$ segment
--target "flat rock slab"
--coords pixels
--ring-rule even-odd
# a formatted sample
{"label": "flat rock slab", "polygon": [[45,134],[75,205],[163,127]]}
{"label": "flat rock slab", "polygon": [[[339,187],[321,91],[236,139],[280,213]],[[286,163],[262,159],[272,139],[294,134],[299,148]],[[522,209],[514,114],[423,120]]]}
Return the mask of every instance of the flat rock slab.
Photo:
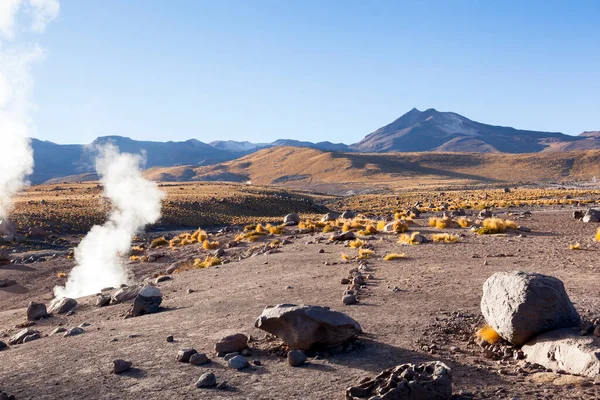
{"label": "flat rock slab", "polygon": [[255,326],[280,338],[291,349],[306,350],[316,347],[332,347],[337,346],[355,337],[362,332],[360,324],[344,313],[333,311],[326,307],[316,306],[299,306],[291,304],[281,304],[274,306],[267,306],[255,322]]}
{"label": "flat rock slab", "polygon": [[600,373],[600,338],[593,336],[580,336],[578,331],[568,328],[548,332],[537,337],[523,346],[522,350],[525,355],[528,362],[532,363],[536,363],[553,370],[562,370],[571,374],[579,375],[597,378]]}

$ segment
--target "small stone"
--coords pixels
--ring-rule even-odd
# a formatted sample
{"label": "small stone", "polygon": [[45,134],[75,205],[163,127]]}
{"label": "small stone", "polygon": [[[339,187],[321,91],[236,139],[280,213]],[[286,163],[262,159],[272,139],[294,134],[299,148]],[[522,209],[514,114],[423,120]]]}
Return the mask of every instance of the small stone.
{"label": "small stone", "polygon": [[170,343],[174,341],[174,337],[171,335],[169,336],[167,336],[166,341]]}
{"label": "small stone", "polygon": [[215,344],[215,351],[218,352],[226,352],[224,353],[238,352],[242,350],[247,347],[248,337],[243,334],[239,333],[237,334],[231,335],[223,338]]}
{"label": "small stone", "polygon": [[249,364],[246,358],[240,355],[238,355],[228,360],[228,367],[232,369],[236,369],[239,370],[245,368],[249,366]]}
{"label": "small stone", "polygon": [[197,382],[196,383],[196,387],[199,388],[208,388],[215,387],[217,383],[216,382],[216,377],[214,373],[206,373],[202,375],[201,375]]}
{"label": "small stone", "polygon": [[82,328],[78,327],[75,327],[68,330],[67,330],[63,336],[66,337],[74,336],[82,334],[85,332]]}
{"label": "small stone", "polygon": [[223,390],[227,389],[227,381],[223,381],[221,382],[215,387],[219,390]]}
{"label": "small stone", "polygon": [[324,249],[321,249],[317,252],[321,254],[325,253],[325,250]]}
{"label": "small stone", "polygon": [[593,335],[597,337],[600,337],[600,325],[599,325],[594,328]]}
{"label": "small stone", "polygon": [[155,284],[156,284],[167,281],[172,279],[170,275],[164,275],[157,277],[155,280]]}
{"label": "small stone", "polygon": [[176,357],[177,361],[182,362],[189,362],[190,358],[193,354],[197,354],[197,350],[190,348],[186,348],[188,349],[180,349]]}
{"label": "small stone", "polygon": [[189,359],[189,363],[193,365],[201,365],[205,364],[209,362],[209,360],[206,354],[202,353],[195,353],[194,355],[193,353]]}
{"label": "small stone", "polygon": [[0,351],[4,350],[8,348],[8,345],[2,341],[0,341]]}
{"label": "small stone", "polygon": [[357,302],[356,296],[352,294],[348,294],[344,296],[343,297],[343,304],[345,305],[349,305],[356,304]]}
{"label": "small stone", "polygon": [[239,353],[237,352],[232,352],[227,354],[223,357],[225,361],[229,361],[232,358],[239,355]]}
{"label": "small stone", "polygon": [[253,364],[257,366],[261,366],[262,364],[262,362],[260,360],[256,359],[252,361]]}
{"label": "small stone", "polygon": [[121,359],[117,359],[113,361],[113,373],[115,374],[119,374],[123,372],[125,372],[131,369],[133,365],[131,361],[126,361]]}
{"label": "small stone", "polygon": [[345,285],[350,283],[350,280],[346,278],[342,278],[344,279],[341,279],[341,284]]}
{"label": "small stone", "polygon": [[98,307],[102,307],[108,305],[111,299],[112,298],[108,295],[104,294],[101,294],[96,297],[95,305]]}
{"label": "small stone", "polygon": [[306,354],[302,351],[298,350],[293,350],[288,352],[287,357],[289,365],[293,367],[296,367],[301,365],[304,364],[307,358]]}
{"label": "small stone", "polygon": [[21,343],[25,343],[36,340],[41,338],[41,336],[40,334],[36,332],[36,333],[27,336],[23,338],[23,342]]}
{"label": "small stone", "polygon": [[50,335],[54,335],[60,333],[66,332],[66,329],[63,327],[58,327],[54,329],[50,334]]}
{"label": "small stone", "polygon": [[90,324],[86,322],[82,322],[84,323],[81,323],[78,327],[82,328],[90,326]]}

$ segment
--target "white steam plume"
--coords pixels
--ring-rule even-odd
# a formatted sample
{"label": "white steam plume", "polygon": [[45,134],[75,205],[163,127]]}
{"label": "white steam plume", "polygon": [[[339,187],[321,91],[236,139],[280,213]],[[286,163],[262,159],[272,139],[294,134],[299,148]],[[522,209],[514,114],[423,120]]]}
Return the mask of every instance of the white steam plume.
{"label": "white steam plume", "polygon": [[[26,31],[43,32],[47,23],[57,17],[60,7],[58,0],[0,0],[0,167],[0,220],[6,218],[12,206],[12,197],[27,185],[26,176],[33,172],[33,154],[29,137],[34,130],[30,115],[33,107],[30,98],[33,82],[31,75],[31,65],[43,58],[43,52],[37,44],[22,45],[15,42],[21,32]],[[18,22],[21,15],[31,18],[31,27],[20,26]]]}
{"label": "white steam plume", "polygon": [[121,154],[114,145],[109,144],[99,148],[99,155],[96,161],[96,169],[104,187],[103,195],[110,199],[113,208],[106,223],[101,226],[95,225],[75,250],[76,265],[71,272],[65,286],[54,288],[55,297],[80,297],[96,293],[105,287],[116,287],[129,281],[129,275],[121,260],[130,250],[132,237],[148,224],[156,222],[161,216],[161,201],[165,194],[159,190],[155,183],[147,180],[143,177],[140,168],[143,160],[141,156],[127,153]]}

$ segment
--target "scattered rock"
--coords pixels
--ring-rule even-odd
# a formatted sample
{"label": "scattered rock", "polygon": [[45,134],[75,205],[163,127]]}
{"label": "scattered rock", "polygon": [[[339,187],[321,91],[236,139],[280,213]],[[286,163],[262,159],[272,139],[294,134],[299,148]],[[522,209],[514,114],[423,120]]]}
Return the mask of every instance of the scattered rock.
{"label": "scattered rock", "polygon": [[86,332],[81,328],[79,327],[75,327],[70,329],[69,329],[65,332],[63,336],[66,337],[81,335],[82,334]]}
{"label": "scattered rock", "polygon": [[228,367],[232,369],[236,369],[239,370],[245,368],[249,366],[249,364],[246,358],[240,355],[237,355],[228,360]]}
{"label": "scattered rock", "polygon": [[300,221],[300,218],[298,214],[293,213],[285,216],[283,220],[283,224],[287,226],[298,225]]}
{"label": "scattered rock", "polygon": [[301,365],[304,364],[307,358],[306,354],[303,351],[299,350],[293,350],[288,352],[287,356],[288,364],[293,367],[296,367]]}
{"label": "scattered rock", "polygon": [[134,364],[130,361],[126,361],[121,359],[117,359],[113,361],[113,373],[115,374],[119,374],[127,371],[131,369],[133,365]]}
{"label": "scattered rock", "polygon": [[170,275],[162,275],[158,277],[154,280],[155,284],[156,284],[167,281],[172,279]]}
{"label": "scattered rock", "polygon": [[583,218],[584,214],[584,212],[579,210],[575,210],[577,211],[573,211],[572,216],[573,219],[576,219],[581,220]]}
{"label": "scattered rock", "polygon": [[342,300],[344,305],[350,305],[355,304],[358,302],[357,299],[354,294],[347,294],[345,295],[344,295]]}
{"label": "scattered rock", "polygon": [[324,215],[321,219],[321,222],[326,222],[335,221],[339,216],[339,214],[334,212],[328,212],[328,213]]}
{"label": "scattered rock", "polygon": [[331,347],[339,345],[357,336],[362,330],[358,322],[341,312],[333,311],[326,307],[316,306],[299,306],[291,304],[281,304],[274,306],[267,306],[255,322],[255,326],[282,339],[291,349],[307,350],[316,346]]}
{"label": "scattered rock", "polygon": [[[223,357],[224,361],[228,361],[232,358],[240,354],[241,353],[235,352],[231,352],[233,353],[226,353]],[[222,353],[217,353],[220,354],[224,354]]]}
{"label": "scattered rock", "polygon": [[76,308],[78,304],[76,300],[71,298],[65,298],[54,299],[50,304],[48,309],[48,313],[53,314],[65,314],[72,311]]}
{"label": "scattered rock", "polygon": [[40,333],[36,332],[23,338],[22,344],[23,343],[25,343],[36,340],[41,338],[41,337]]}
{"label": "scattered rock", "polygon": [[220,258],[224,256],[225,254],[225,250],[221,248],[218,248],[213,254],[214,257]]}
{"label": "scattered rock", "polygon": [[203,365],[209,362],[209,360],[206,354],[202,353],[194,353],[196,354],[192,354],[189,358],[189,363],[193,365]]}
{"label": "scattered rock", "polygon": [[481,311],[488,324],[504,339],[516,345],[522,345],[534,337],[544,332],[556,329],[579,325],[580,319],[564,288],[563,282],[556,278],[540,274],[514,271],[512,272],[497,272],[485,281],[483,288],[483,294],[481,302]]}
{"label": "scattered rock", "polygon": [[518,226],[517,230],[523,232],[531,232],[531,228],[530,228],[523,226]]}
{"label": "scattered rock", "polygon": [[243,334],[239,333],[225,337],[220,340],[215,345],[215,351],[218,352],[230,353],[235,352],[239,352],[246,348],[248,341],[248,337]]}
{"label": "scattered rock", "polygon": [[190,359],[192,355],[197,354],[197,350],[190,348],[186,348],[188,349],[182,349],[178,352],[176,357],[177,361],[185,363],[189,362]]}
{"label": "scattered rock", "polygon": [[101,294],[97,296],[95,302],[95,306],[100,307],[101,307],[105,306],[109,304],[111,300],[111,296],[105,294]]}
{"label": "scattered rock", "polygon": [[346,219],[351,219],[356,217],[356,215],[353,211],[347,210],[341,214],[341,218]]}
{"label": "scattered rock", "polygon": [[383,371],[376,377],[353,387],[348,388],[346,392],[346,400],[362,399],[417,400],[450,400],[452,396],[452,384],[451,369],[441,362],[437,361],[418,365],[412,364],[405,364]]}
{"label": "scattered rock", "polygon": [[217,385],[216,381],[216,377],[214,373],[206,373],[202,375],[201,375],[197,382],[196,383],[196,387],[199,388],[211,388],[216,386]]}
{"label": "scattered rock", "polygon": [[488,209],[484,209],[480,211],[478,215],[478,219],[483,219],[490,218],[493,216],[492,212]]}
{"label": "scattered rock", "polygon": [[215,387],[219,390],[226,390],[228,386],[227,381],[223,381],[221,382]]}
{"label": "scattered rock", "polygon": [[111,296],[111,304],[118,304],[135,298],[139,293],[143,286],[136,285],[134,286],[126,286],[121,288],[117,291]]}
{"label": "scattered rock", "polygon": [[2,341],[0,341],[0,351],[5,350],[8,348],[8,345]]}
{"label": "scattered rock", "polygon": [[54,335],[60,333],[66,332],[66,329],[63,327],[58,327],[54,329],[50,334],[50,335]]}
{"label": "scattered rock", "polygon": [[133,306],[129,312],[130,315],[134,317],[158,312],[160,305],[162,302],[162,295],[160,291],[157,287],[153,286],[145,286],[138,294],[134,300]]}
{"label": "scattered rock", "polygon": [[581,336],[571,328],[566,328],[552,331],[539,335],[522,347],[522,351],[526,357],[527,361],[531,363],[536,363],[555,371],[561,370],[571,374],[582,375],[594,378],[597,378],[600,370],[600,338],[593,336]]}
{"label": "scattered rock", "polygon": [[331,238],[331,240],[335,241],[339,241],[354,240],[356,237],[355,233],[351,231],[350,231],[339,234],[334,234]]}
{"label": "scattered rock", "polygon": [[47,310],[45,304],[31,302],[28,304],[27,311],[27,319],[30,321],[38,320],[44,318],[48,317]]}
{"label": "scattered rock", "polygon": [[582,221],[586,223],[592,222],[595,223],[600,222],[600,209],[588,208],[582,218]]}
{"label": "scattered rock", "polygon": [[34,334],[39,332],[36,331],[28,328],[25,328],[9,338],[8,343],[10,346],[23,343],[23,339],[28,336],[30,336]]}
{"label": "scattered rock", "polygon": [[193,266],[194,260],[181,260],[173,263],[166,269],[166,274],[171,274],[175,272],[176,270],[189,268]]}
{"label": "scattered rock", "polygon": [[174,341],[174,337],[172,335],[168,335],[170,336],[167,336],[166,341],[169,342],[169,343]]}

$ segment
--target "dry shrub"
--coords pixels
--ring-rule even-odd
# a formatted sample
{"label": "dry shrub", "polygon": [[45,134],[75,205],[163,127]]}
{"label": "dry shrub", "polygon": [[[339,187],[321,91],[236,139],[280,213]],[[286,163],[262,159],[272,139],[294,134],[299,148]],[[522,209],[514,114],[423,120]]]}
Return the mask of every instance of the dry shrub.
{"label": "dry shrub", "polygon": [[441,218],[431,217],[429,221],[429,226],[431,227],[435,227],[438,229],[446,229],[451,221],[452,220]]}
{"label": "dry shrub", "polygon": [[373,250],[362,248],[359,249],[359,254],[358,258],[361,259],[367,259],[374,255],[375,253]]}
{"label": "dry shrub", "polygon": [[269,245],[270,248],[274,248],[279,246],[281,243],[282,242],[278,239],[276,239],[272,241]]}
{"label": "dry shrub", "polygon": [[261,225],[263,224],[258,224],[257,226],[256,224],[255,232],[257,233],[266,234],[267,232],[267,230]]}
{"label": "dry shrub", "polygon": [[503,220],[499,218],[488,218],[483,221],[482,226],[477,232],[479,234],[493,234],[504,233],[506,229],[506,226]]}
{"label": "dry shrub", "polygon": [[267,224],[265,228],[266,228],[268,232],[272,235],[279,235],[284,233],[284,229],[283,226],[274,226],[270,224]]}
{"label": "dry shrub", "polygon": [[256,224],[249,224],[244,227],[244,231],[255,231],[256,229]]}
{"label": "dry shrub", "polygon": [[386,261],[388,261],[405,258],[406,257],[405,253],[397,254],[399,253],[392,253],[385,255],[383,259]]}
{"label": "dry shrub", "polygon": [[506,229],[515,230],[519,229],[518,228],[518,224],[514,221],[510,220],[506,220],[504,221],[505,227]]}
{"label": "dry shrub", "polygon": [[599,242],[600,242],[600,229],[599,227],[595,235],[595,240]]}
{"label": "dry shrub", "polygon": [[405,234],[400,235],[398,242],[398,243],[405,244],[417,245],[420,243],[415,240],[415,236],[419,234],[419,232],[414,232],[409,235],[404,233]]}
{"label": "dry shrub", "polygon": [[395,220],[393,224],[393,228],[394,232],[398,234],[403,233],[408,231],[409,225],[408,227],[408,222],[404,220]]}
{"label": "dry shrub", "polygon": [[378,232],[377,228],[374,225],[370,224],[369,224],[362,230],[358,231],[358,234],[362,236],[365,236],[377,234]]}
{"label": "dry shrub", "polygon": [[219,242],[217,241],[210,242],[209,240],[204,240],[202,244],[203,249],[208,250],[217,249],[219,246]]}
{"label": "dry shrub", "polygon": [[150,247],[152,248],[155,248],[163,246],[169,245],[169,241],[167,241],[165,237],[162,237],[152,240]]}
{"label": "dry shrub", "polygon": [[323,228],[322,233],[327,233],[334,232],[335,230],[335,228],[331,225],[325,225]]}
{"label": "dry shrub", "polygon": [[376,227],[377,230],[380,231],[384,229],[387,224],[385,221],[378,221]]}
{"label": "dry shrub", "polygon": [[471,222],[470,220],[463,216],[459,217],[458,217],[456,221],[460,227],[464,228],[468,228],[470,226]]}
{"label": "dry shrub", "polygon": [[501,339],[499,334],[490,326],[489,325],[485,325],[485,326],[478,330],[475,335],[480,340],[485,341],[491,344],[497,343],[500,339]]}
{"label": "dry shrub", "polygon": [[457,236],[447,233],[442,233],[438,234],[433,234],[432,236],[433,242],[441,242],[452,243],[457,242],[458,239]]}
{"label": "dry shrub", "polygon": [[140,256],[134,255],[132,255],[129,257],[130,261],[138,261],[140,260]]}
{"label": "dry shrub", "polygon": [[363,246],[366,243],[359,239],[357,239],[355,240],[350,242],[349,245],[352,248],[359,248]]}
{"label": "dry shrub", "polygon": [[350,258],[351,257],[346,254],[342,252],[341,255],[341,259],[344,261],[348,261]]}
{"label": "dry shrub", "polygon": [[579,242],[575,243],[577,244],[571,244],[569,245],[569,249],[574,250],[580,250],[581,248],[581,246]]}
{"label": "dry shrub", "polygon": [[192,241],[200,243],[203,242],[208,239],[208,234],[203,230],[201,230],[200,228],[194,232],[191,236]]}
{"label": "dry shrub", "polygon": [[56,275],[60,278],[64,278],[68,276],[67,273],[61,272],[60,272]]}
{"label": "dry shrub", "polygon": [[222,260],[220,258],[212,256],[207,256],[203,261],[199,259],[195,259],[193,264],[193,268],[195,269],[206,268],[222,264]]}

